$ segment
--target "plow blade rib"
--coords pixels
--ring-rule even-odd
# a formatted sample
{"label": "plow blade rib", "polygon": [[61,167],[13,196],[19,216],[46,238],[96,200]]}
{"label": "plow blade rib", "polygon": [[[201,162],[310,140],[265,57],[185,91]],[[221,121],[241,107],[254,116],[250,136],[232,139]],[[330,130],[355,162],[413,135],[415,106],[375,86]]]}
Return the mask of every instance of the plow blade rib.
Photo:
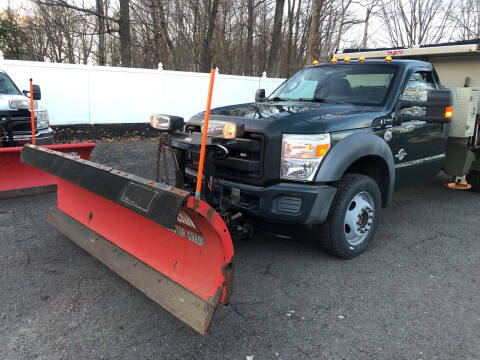
{"label": "plow blade rib", "polygon": [[[21,157],[22,147],[14,147],[10,148],[0,148],[0,200],[5,199],[55,192],[57,188],[55,177],[43,171],[37,169],[21,162]],[[95,145],[94,143],[81,143],[79,144],[67,144],[47,145],[43,147],[66,153],[74,154],[86,160],[90,159],[90,154]]]}
{"label": "plow blade rib", "polygon": [[227,229],[221,217],[203,201],[196,201],[188,192],[150,181],[87,161],[75,159],[70,156],[28,145],[22,155],[22,160],[58,177],[58,206],[51,211],[48,221],[61,232],[181,320],[202,334],[206,333],[211,322],[216,308],[227,303],[233,289],[233,245]]}

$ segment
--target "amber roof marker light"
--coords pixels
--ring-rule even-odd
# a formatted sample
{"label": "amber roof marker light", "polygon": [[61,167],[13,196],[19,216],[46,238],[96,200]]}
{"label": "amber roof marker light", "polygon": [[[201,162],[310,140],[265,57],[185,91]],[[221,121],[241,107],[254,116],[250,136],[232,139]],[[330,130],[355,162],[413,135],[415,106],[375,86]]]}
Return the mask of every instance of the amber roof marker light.
{"label": "amber roof marker light", "polygon": [[365,61],[365,57],[364,56],[360,56],[358,59],[358,61],[363,63]]}
{"label": "amber roof marker light", "polygon": [[388,63],[392,61],[392,57],[390,56],[386,56],[385,59],[386,62]]}
{"label": "amber roof marker light", "polygon": [[330,61],[332,63],[336,63],[337,62],[337,58],[333,57],[332,57]]}

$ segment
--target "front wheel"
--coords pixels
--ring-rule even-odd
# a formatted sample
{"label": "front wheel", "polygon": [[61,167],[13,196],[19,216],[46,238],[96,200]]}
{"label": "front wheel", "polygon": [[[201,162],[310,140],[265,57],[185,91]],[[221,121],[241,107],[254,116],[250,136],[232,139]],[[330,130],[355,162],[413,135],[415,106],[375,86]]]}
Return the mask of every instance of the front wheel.
{"label": "front wheel", "polygon": [[320,240],[321,245],[326,251],[335,256],[345,259],[349,259],[359,255],[365,250],[369,242],[373,237],[377,227],[381,206],[381,193],[376,181],[367,176],[359,174],[345,174],[343,178],[333,185],[337,188],[337,192],[331,207],[326,222],[316,227],[316,235]]}

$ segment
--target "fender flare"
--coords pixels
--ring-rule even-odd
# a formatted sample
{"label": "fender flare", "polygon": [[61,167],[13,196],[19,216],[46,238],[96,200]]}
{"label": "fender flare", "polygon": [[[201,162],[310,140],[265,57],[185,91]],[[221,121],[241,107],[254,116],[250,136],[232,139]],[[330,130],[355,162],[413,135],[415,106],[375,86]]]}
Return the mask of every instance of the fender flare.
{"label": "fender flare", "polygon": [[388,169],[388,183],[387,192],[384,205],[388,205],[392,199],[395,182],[395,168],[393,155],[387,143],[380,137],[372,133],[360,133],[350,135],[339,141],[328,153],[322,163],[315,179],[316,182],[331,182],[340,180],[347,169],[356,161],[367,156],[377,156],[384,160]]}

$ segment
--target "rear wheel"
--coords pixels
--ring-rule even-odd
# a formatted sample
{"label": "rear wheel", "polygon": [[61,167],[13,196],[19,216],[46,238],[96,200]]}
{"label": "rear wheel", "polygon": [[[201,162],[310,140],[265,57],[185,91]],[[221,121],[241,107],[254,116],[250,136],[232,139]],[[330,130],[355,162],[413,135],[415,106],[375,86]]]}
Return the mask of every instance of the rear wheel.
{"label": "rear wheel", "polygon": [[480,171],[476,170],[471,170],[470,174],[468,175],[467,176],[467,182],[472,185],[472,188],[470,190],[474,192],[480,192]]}
{"label": "rear wheel", "polygon": [[381,193],[376,181],[367,176],[359,174],[345,174],[343,178],[333,185],[337,188],[337,192],[333,202],[328,216],[326,222],[316,227],[316,237],[319,238],[322,246],[326,251],[335,256],[345,259],[352,258],[362,253],[366,248],[376,230],[381,207]]}

